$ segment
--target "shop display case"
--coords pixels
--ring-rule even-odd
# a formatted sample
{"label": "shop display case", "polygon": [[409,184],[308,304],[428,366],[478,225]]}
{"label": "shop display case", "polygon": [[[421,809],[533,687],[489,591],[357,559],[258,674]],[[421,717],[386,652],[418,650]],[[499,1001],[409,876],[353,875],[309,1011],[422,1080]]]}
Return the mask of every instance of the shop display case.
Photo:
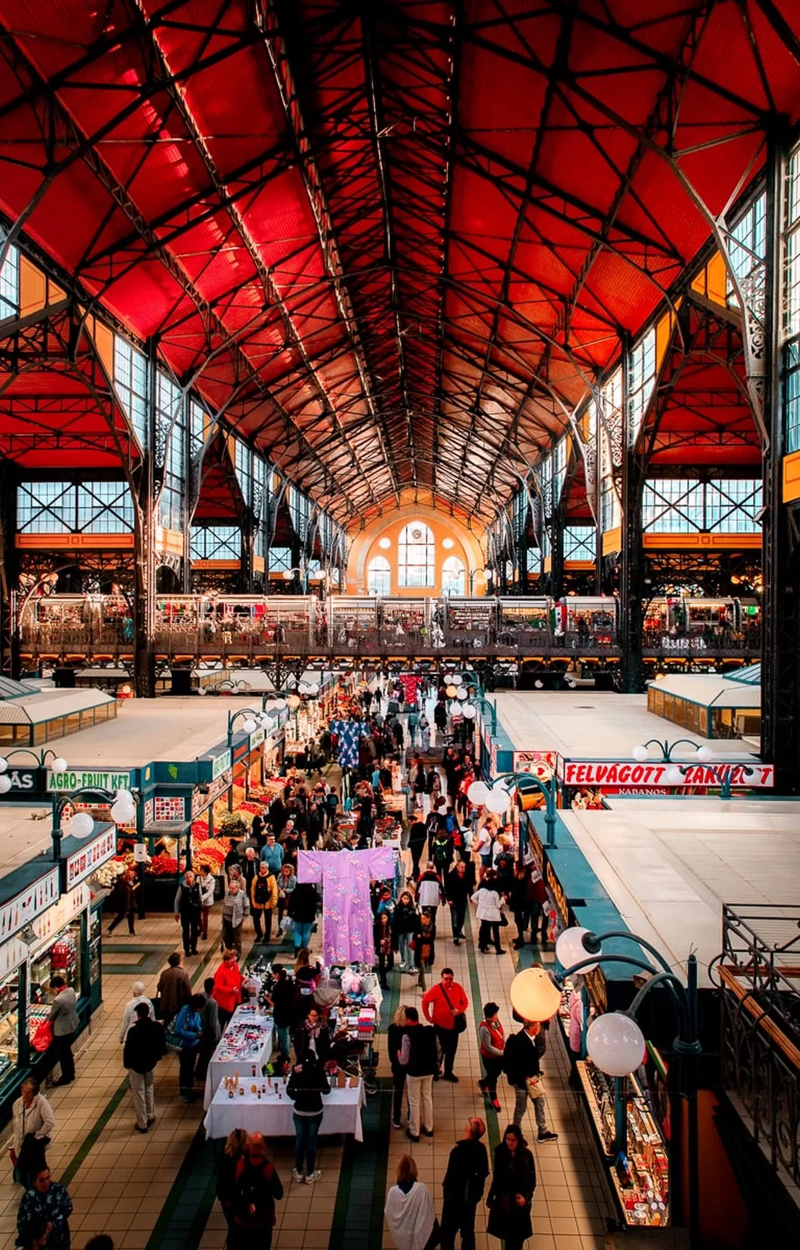
{"label": "shop display case", "polygon": [[17,969],[0,984],[0,1089],[16,1073],[19,1060],[19,1005],[23,974],[21,969]]}
{"label": "shop display case", "polygon": [[89,960],[88,964],[89,976],[89,991],[93,1009],[97,1007],[102,1000],[101,973],[102,947],[102,919],[100,909],[96,908],[91,911],[89,924],[88,947]]}
{"label": "shop display case", "polygon": [[63,977],[67,985],[74,989],[80,995],[81,985],[81,917],[78,916],[56,935],[45,950],[32,959],[30,966],[30,997],[31,1011],[40,1004],[46,1004],[48,1012],[53,996],[49,983],[55,975]]}

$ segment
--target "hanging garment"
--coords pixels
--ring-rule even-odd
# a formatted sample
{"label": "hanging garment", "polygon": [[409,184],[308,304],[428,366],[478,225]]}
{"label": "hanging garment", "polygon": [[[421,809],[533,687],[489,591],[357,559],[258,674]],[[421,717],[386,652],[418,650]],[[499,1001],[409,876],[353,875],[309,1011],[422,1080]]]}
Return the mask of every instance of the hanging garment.
{"label": "hanging garment", "polygon": [[359,763],[358,747],[360,738],[369,735],[369,728],[363,721],[353,721],[335,720],[330,722],[329,732],[337,737],[338,764],[342,767],[357,768]]}
{"label": "hanging garment", "polygon": [[297,882],[321,883],[323,888],[323,958],[326,965],[359,962],[371,965],[375,963],[370,887],[370,880],[392,880],[394,876],[394,855],[392,849],[387,847],[354,851],[349,849],[336,852],[314,851],[300,851],[298,855]]}

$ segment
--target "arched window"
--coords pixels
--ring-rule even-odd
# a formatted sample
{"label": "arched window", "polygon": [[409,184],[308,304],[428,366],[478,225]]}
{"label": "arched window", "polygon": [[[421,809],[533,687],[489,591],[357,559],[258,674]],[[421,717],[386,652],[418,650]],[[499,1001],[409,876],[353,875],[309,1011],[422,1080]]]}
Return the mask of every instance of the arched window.
{"label": "arched window", "polygon": [[399,535],[398,548],[398,582],[400,587],[435,587],[435,544],[433,534],[427,525],[417,520],[405,526]]}
{"label": "arched window", "polygon": [[443,595],[465,596],[466,592],[466,572],[464,562],[458,556],[449,556],[444,560],[442,574],[442,584],[441,591]]}
{"label": "arched window", "polygon": [[391,567],[389,562],[384,556],[376,556],[370,562],[368,568],[368,581],[367,594],[373,596],[386,596],[390,594],[391,588]]}

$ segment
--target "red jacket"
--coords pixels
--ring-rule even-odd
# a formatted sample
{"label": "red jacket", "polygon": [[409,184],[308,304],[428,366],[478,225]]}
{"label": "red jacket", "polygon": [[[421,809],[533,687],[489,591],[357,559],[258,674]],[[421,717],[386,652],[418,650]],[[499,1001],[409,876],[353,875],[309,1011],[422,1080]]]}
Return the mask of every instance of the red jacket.
{"label": "red jacket", "polygon": [[241,987],[243,978],[235,962],[227,963],[223,961],[218,968],[214,976],[214,986],[212,995],[219,1007],[231,1014],[242,1001]]}
{"label": "red jacket", "polygon": [[434,986],[425,993],[422,999],[422,1009],[425,1019],[436,1026],[445,1029],[455,1028],[454,1013],[467,1011],[469,1003],[466,993],[460,985],[454,981],[452,985],[446,992],[449,999],[449,1006],[441,983]]}

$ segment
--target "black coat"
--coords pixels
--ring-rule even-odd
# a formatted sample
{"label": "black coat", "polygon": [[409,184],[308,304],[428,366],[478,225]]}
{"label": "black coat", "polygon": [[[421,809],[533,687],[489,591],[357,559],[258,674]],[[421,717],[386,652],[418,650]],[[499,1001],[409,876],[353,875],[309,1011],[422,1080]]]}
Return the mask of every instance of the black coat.
{"label": "black coat", "polygon": [[503,1061],[503,1070],[511,1084],[520,1088],[524,1087],[527,1077],[540,1075],[540,1056],[543,1051],[540,1034],[532,1039],[527,1036],[523,1029],[511,1035],[506,1042]]}
{"label": "black coat", "polygon": [[[536,1172],[533,1156],[529,1148],[519,1145],[513,1154],[502,1141],[496,1148],[494,1158],[494,1173],[487,1200],[490,1212],[486,1230],[490,1235],[501,1239],[513,1237],[519,1240],[532,1236],[531,1206],[536,1183]],[[525,1199],[525,1205],[520,1205],[515,1201],[518,1194]]]}
{"label": "black coat", "polygon": [[290,896],[287,911],[294,921],[301,924],[311,923],[315,920],[320,901],[316,887],[311,883],[298,883]]}
{"label": "black coat", "polygon": [[407,905],[399,902],[395,908],[392,923],[393,935],[396,943],[399,936],[406,934],[415,935],[419,933],[419,914],[414,904]]}
{"label": "black coat", "polygon": [[177,902],[177,910],[182,920],[199,920],[201,913],[201,899],[199,885],[195,882],[193,886],[181,885]]}
{"label": "black coat", "polygon": [[131,1026],[126,1037],[123,1055],[123,1067],[143,1075],[153,1070],[158,1062],[166,1053],[165,1034],[162,1024],[149,1018],[139,1019]]}

